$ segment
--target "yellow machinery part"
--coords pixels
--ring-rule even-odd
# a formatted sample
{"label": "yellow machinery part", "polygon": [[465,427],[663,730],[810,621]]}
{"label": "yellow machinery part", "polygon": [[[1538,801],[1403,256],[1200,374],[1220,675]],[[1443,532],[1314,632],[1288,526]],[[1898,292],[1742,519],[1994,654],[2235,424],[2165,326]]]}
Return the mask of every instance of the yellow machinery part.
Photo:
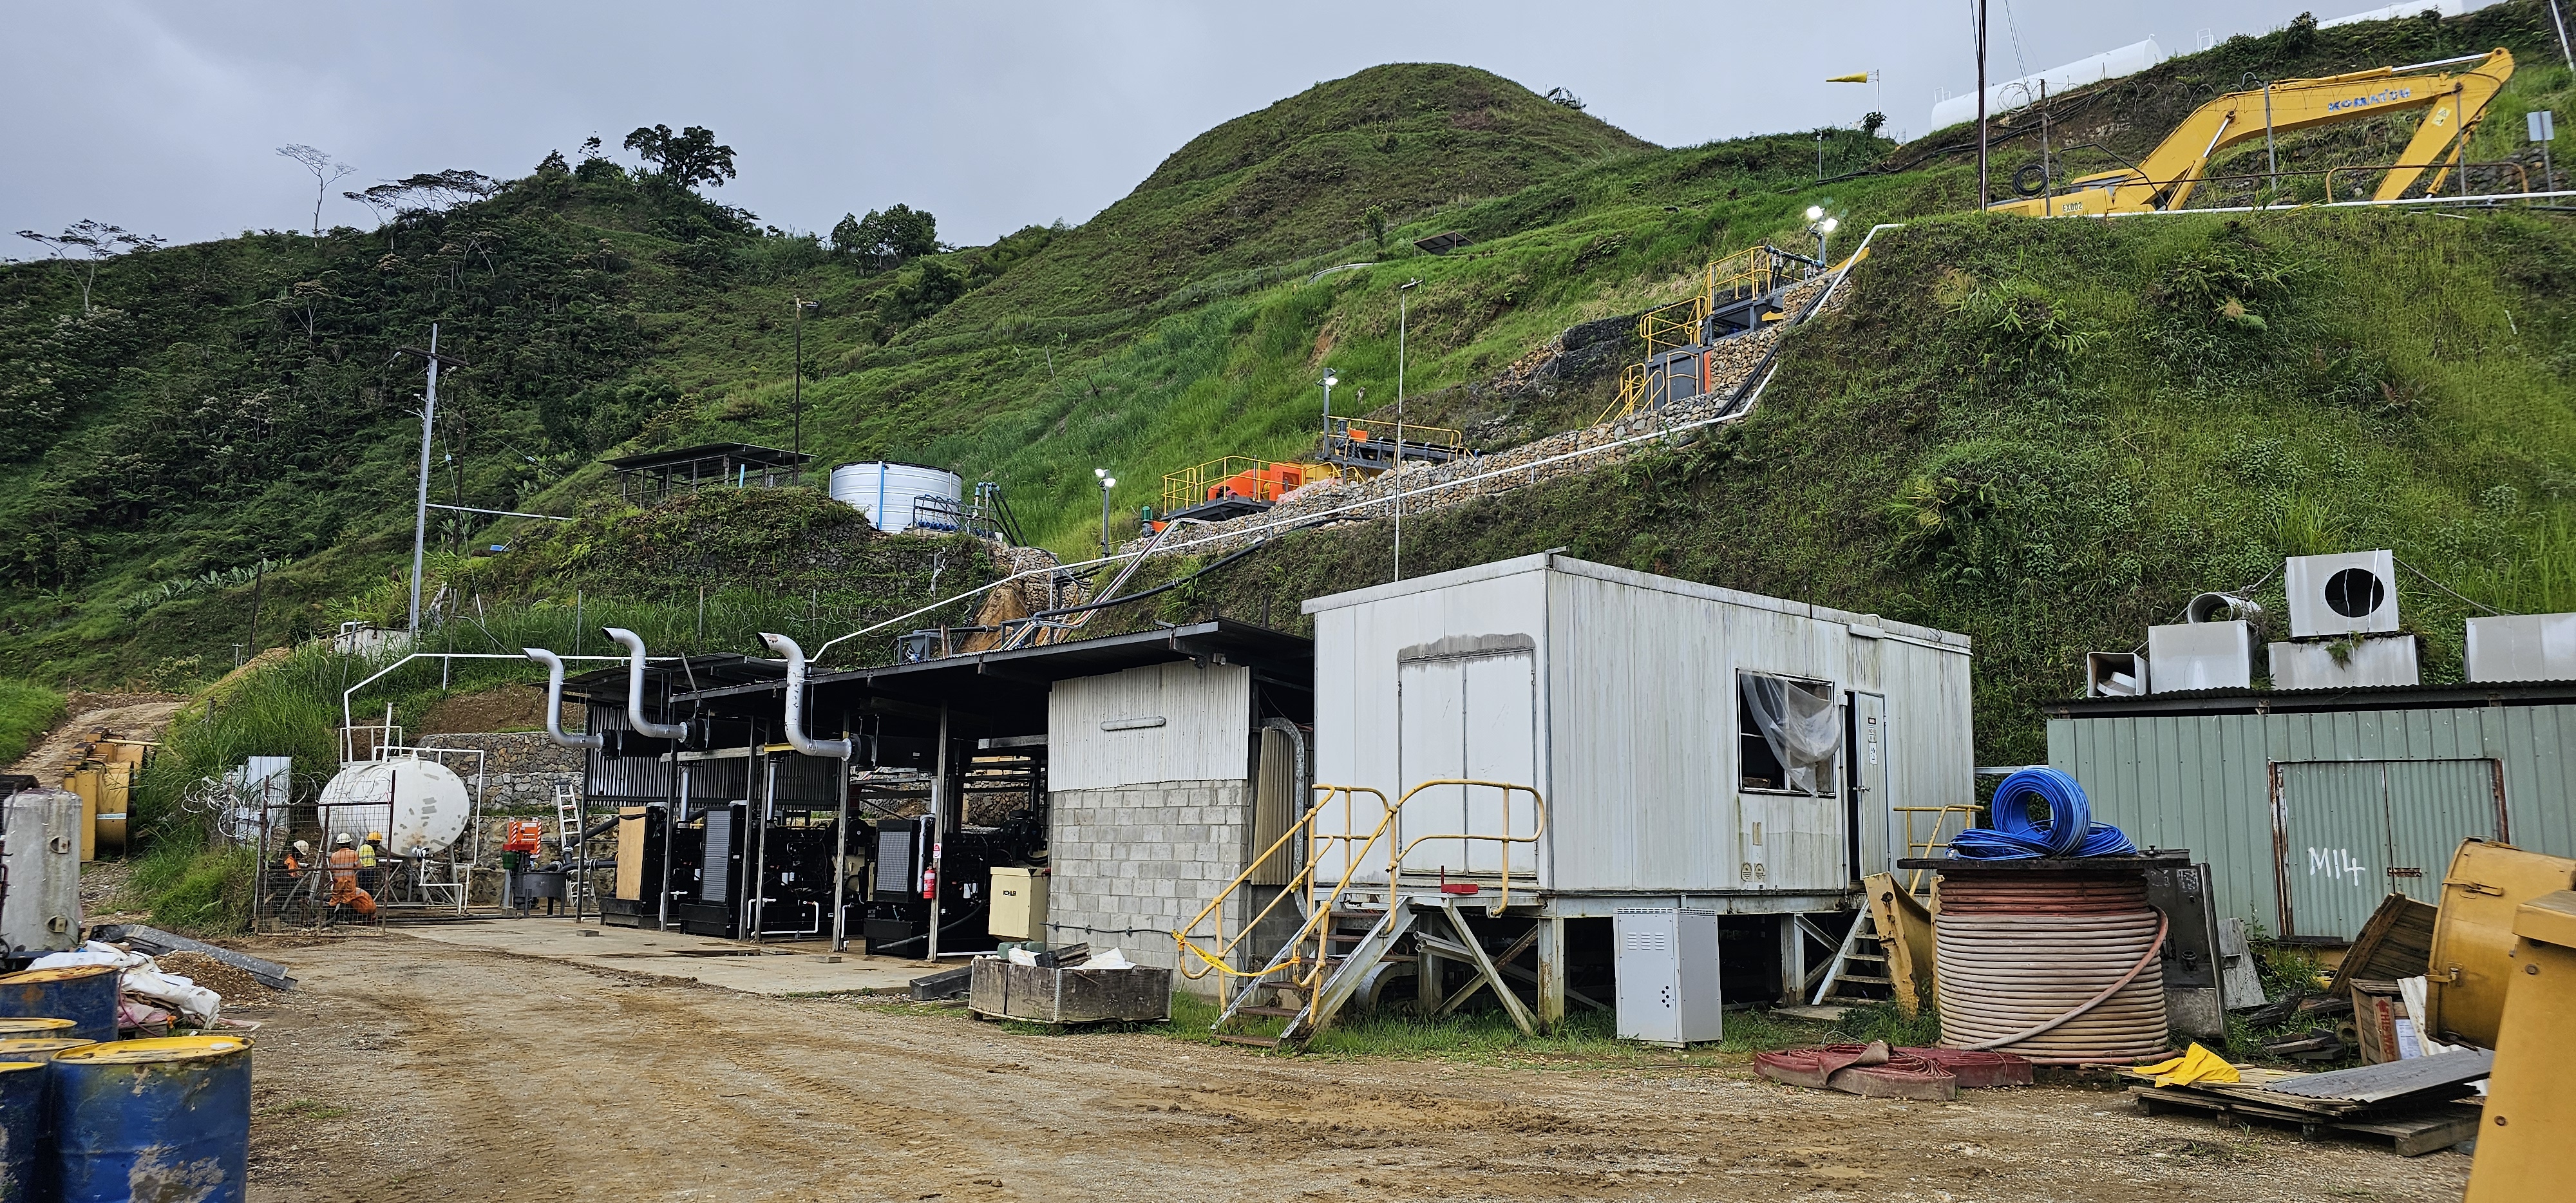
{"label": "yellow machinery part", "polygon": [[643,898],[644,870],[647,857],[647,808],[639,806],[620,808],[616,832],[616,870],[612,896],[621,900],[636,901]]}
{"label": "yellow machinery part", "polygon": [[2576,1075],[2576,891],[2561,890],[2532,900],[2515,909],[2506,996],[2466,1203],[2517,1203],[2565,1198],[2576,1174],[2576,1089],[2568,1084]]}
{"label": "yellow machinery part", "polygon": [[2529,852],[2506,844],[2471,839],[2463,842],[2445,874],[2429,957],[2426,1028],[2443,1039],[2494,1048],[2506,1004],[2507,988],[2520,970],[2514,958],[2517,911],[2533,899],[2576,888],[2576,860]]}
{"label": "yellow machinery part", "polygon": [[2468,136],[2515,69],[2512,54],[2499,47],[2455,75],[2400,75],[2400,68],[2382,68],[2323,78],[2278,81],[2269,88],[2222,95],[2200,106],[2132,169],[2126,168],[2073,179],[2069,191],[1994,204],[1991,211],[2033,216],[2099,215],[2184,209],[2213,157],[2229,147],[2265,136],[2418,108],[2426,110],[2410,142],[2374,192],[2374,200],[2400,198],[2429,165],[2436,170],[2426,193],[2438,192],[2451,166],[2464,163]]}
{"label": "yellow machinery part", "polygon": [[90,763],[66,770],[62,782],[62,789],[78,796],[82,803],[82,814],[79,823],[79,860],[85,863],[95,860],[97,851],[96,830],[105,775],[102,766]]}
{"label": "yellow machinery part", "polygon": [[1931,914],[1917,898],[1902,887],[1892,873],[1865,876],[1863,884],[1889,972],[1892,996],[1903,1014],[1910,1017],[1918,1013],[1923,1000],[1932,996],[1935,943]]}

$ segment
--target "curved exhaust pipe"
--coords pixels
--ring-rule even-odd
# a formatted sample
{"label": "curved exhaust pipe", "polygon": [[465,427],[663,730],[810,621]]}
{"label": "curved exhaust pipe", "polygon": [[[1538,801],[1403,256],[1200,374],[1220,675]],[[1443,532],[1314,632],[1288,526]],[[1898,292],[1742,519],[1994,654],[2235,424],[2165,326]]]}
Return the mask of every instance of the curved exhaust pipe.
{"label": "curved exhaust pipe", "polygon": [[570,735],[561,726],[561,704],[566,671],[564,663],[557,654],[547,649],[528,647],[522,649],[527,658],[546,667],[548,671],[547,693],[544,712],[545,732],[551,742],[561,747],[575,749],[599,749],[605,746],[604,734]]}
{"label": "curved exhaust pipe", "polygon": [[854,753],[851,739],[815,740],[808,735],[803,710],[807,671],[806,657],[799,644],[787,636],[763,632],[760,637],[770,649],[784,657],[786,662],[786,687],[783,728],[788,744],[801,755],[847,760]]}
{"label": "curved exhaust pipe", "polygon": [[639,734],[650,737],[677,740],[686,736],[687,724],[668,724],[649,721],[644,716],[643,704],[646,651],[643,641],[635,632],[621,628],[604,628],[605,634],[627,651],[629,660],[629,680],[627,710],[630,727]]}

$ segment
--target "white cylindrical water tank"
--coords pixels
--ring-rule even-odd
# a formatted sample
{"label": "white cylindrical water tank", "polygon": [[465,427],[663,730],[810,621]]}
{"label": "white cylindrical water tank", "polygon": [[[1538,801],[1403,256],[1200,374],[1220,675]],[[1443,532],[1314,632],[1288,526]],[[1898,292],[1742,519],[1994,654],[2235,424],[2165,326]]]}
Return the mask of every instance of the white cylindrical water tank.
{"label": "white cylindrical water tank", "polygon": [[472,803],[466,783],[456,773],[436,761],[410,756],[348,765],[324,786],[317,800],[327,842],[343,832],[362,840],[367,827],[384,822],[385,848],[399,857],[427,857],[443,852],[463,833],[472,815]]}
{"label": "white cylindrical water tank", "polygon": [[923,465],[885,461],[846,463],[831,471],[828,496],[861,510],[873,525],[882,531],[899,532],[920,526],[938,529],[954,529],[960,512],[963,479],[955,473]]}

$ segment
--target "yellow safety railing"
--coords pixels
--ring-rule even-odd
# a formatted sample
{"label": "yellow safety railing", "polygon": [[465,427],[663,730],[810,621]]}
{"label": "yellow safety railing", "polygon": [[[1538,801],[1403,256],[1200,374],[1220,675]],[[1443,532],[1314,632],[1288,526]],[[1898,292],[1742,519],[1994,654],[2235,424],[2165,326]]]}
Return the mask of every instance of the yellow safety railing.
{"label": "yellow safety railing", "polygon": [[[1502,845],[1500,898],[1488,909],[1497,914],[1508,905],[1512,874],[1510,845],[1537,843],[1546,828],[1544,797],[1532,786],[1475,779],[1436,779],[1418,783],[1390,805],[1382,792],[1373,788],[1317,784],[1315,805],[1226,885],[1187,923],[1174,931],[1183,977],[1195,981],[1214,971],[1224,980],[1258,978],[1286,966],[1294,973],[1288,984],[1311,993],[1319,986],[1327,966],[1332,918],[1343,896],[1357,886],[1352,873],[1373,846],[1387,837],[1405,804],[1426,789],[1449,786],[1498,789],[1502,795],[1502,830],[1510,832],[1512,795],[1528,793],[1536,816],[1529,834],[1445,833],[1418,836],[1397,848],[1390,839],[1385,889],[1391,896],[1401,889],[1404,859],[1417,846],[1431,840],[1478,840]],[[1224,906],[1275,855],[1284,855],[1290,844],[1301,836],[1306,840],[1306,858],[1284,888],[1230,938],[1226,933]],[[1307,901],[1306,919],[1284,945],[1292,955],[1263,969],[1242,970],[1229,963],[1244,941],[1287,899],[1303,891]],[[1316,872],[1326,861],[1325,848],[1339,848],[1343,874],[1319,898]],[[1381,815],[1365,833],[1354,822],[1357,797],[1364,794],[1375,798]],[[1338,797],[1344,829],[1338,833],[1317,831],[1318,822]],[[1205,946],[1190,935],[1212,919],[1215,927]],[[1303,949],[1310,941],[1315,949],[1311,959]]]}
{"label": "yellow safety railing", "polygon": [[[1958,831],[1975,825],[1981,806],[1962,803],[1935,807],[1917,806],[1897,806],[1890,809],[1903,817],[1905,843],[1909,858],[1930,858],[1936,849],[1946,849],[1949,845],[1944,836],[1944,830],[1953,814],[1959,818]],[[1906,889],[1909,894],[1920,894],[1925,876],[1930,870],[1911,869]],[[1922,840],[1915,839],[1915,824],[1918,813],[1932,815],[1931,828]]]}
{"label": "yellow safety railing", "polygon": [[1615,419],[1623,419],[1634,414],[1645,401],[1649,372],[1648,365],[1638,363],[1626,365],[1622,370],[1618,394],[1596,419],[1595,426]]}
{"label": "yellow safety railing", "polygon": [[1165,475],[1162,496],[1163,511],[1168,513],[1206,502],[1208,489],[1231,476],[1267,466],[1267,462],[1252,457],[1230,455]]}
{"label": "yellow safety railing", "polygon": [[1649,359],[1660,352],[1696,345],[1701,341],[1701,328],[1709,312],[1709,296],[1705,292],[1697,296],[1649,310],[1639,318],[1638,331],[1645,343]]}

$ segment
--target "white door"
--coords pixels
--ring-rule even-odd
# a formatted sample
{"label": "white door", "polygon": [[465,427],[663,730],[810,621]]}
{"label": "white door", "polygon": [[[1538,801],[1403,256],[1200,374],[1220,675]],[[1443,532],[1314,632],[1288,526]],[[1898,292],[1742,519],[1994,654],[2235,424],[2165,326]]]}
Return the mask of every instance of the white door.
{"label": "white door", "polygon": [[1850,694],[1851,739],[1849,745],[1850,828],[1856,845],[1853,878],[1876,872],[1892,872],[1899,853],[1891,786],[1889,717],[1886,698],[1879,694],[1855,691]]}
{"label": "white door", "polygon": [[[1465,779],[1536,786],[1536,702],[1533,652],[1527,648],[1408,661],[1399,666],[1398,786],[1407,790],[1431,780]],[[1424,789],[1405,804],[1397,826],[1405,844],[1425,836],[1534,834],[1537,816],[1529,795],[1488,788],[1445,785]],[[1500,873],[1506,862],[1506,846],[1485,839],[1431,838],[1407,854],[1404,867],[1411,872]],[[1509,864],[1514,876],[1535,875],[1536,844],[1509,845]]]}

